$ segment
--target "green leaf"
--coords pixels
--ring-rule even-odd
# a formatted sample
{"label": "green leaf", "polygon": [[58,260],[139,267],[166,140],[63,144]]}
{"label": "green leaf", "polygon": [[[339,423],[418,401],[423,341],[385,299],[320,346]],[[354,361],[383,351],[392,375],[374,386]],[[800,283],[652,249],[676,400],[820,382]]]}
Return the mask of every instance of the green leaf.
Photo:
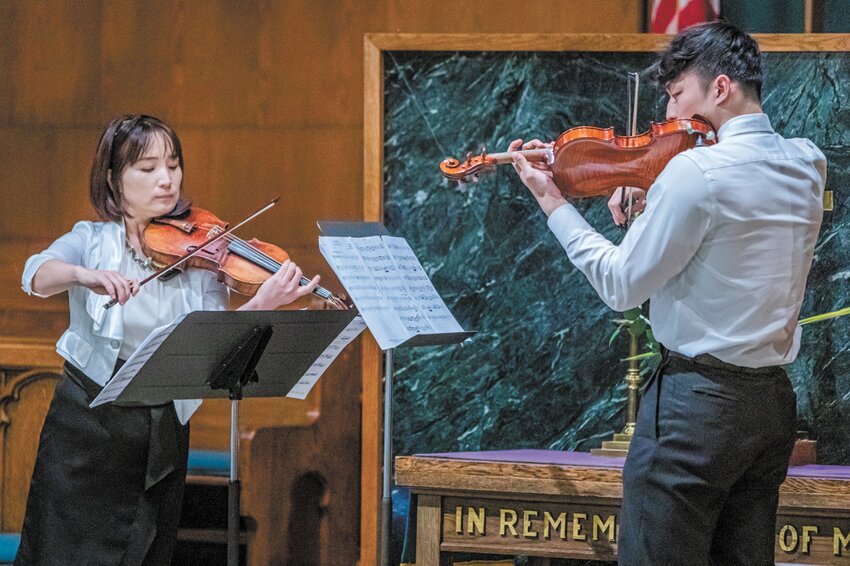
{"label": "green leaf", "polygon": [[623,327],[621,324],[612,334],[609,340],[609,348],[613,343],[614,341],[621,331]]}
{"label": "green leaf", "polygon": [[812,316],[807,318],[801,319],[799,322],[800,325],[804,325],[825,320],[836,318],[850,314],[850,306],[839,310]]}
{"label": "green leaf", "polygon": [[638,318],[631,324],[630,331],[635,337],[639,337],[643,335],[647,327],[646,319]]}
{"label": "green leaf", "polygon": [[628,357],[621,359],[621,361],[643,360],[648,359],[652,357],[658,355],[653,352],[646,352],[637,355]]}
{"label": "green leaf", "polygon": [[642,314],[640,308],[634,308],[623,312],[623,317],[628,320],[633,321],[639,318]]}

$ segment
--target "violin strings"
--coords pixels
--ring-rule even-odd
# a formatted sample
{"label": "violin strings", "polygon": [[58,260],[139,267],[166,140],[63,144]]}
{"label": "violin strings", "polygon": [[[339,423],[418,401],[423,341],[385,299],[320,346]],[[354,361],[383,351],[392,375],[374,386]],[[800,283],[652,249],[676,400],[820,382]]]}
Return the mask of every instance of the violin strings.
{"label": "violin strings", "polygon": [[[281,263],[245,241],[235,236],[226,236],[230,243],[229,248],[241,255],[274,273],[278,271],[282,265]],[[331,293],[318,285],[314,292],[324,299],[330,299]],[[300,282],[304,285],[309,284],[310,280],[302,276]]]}
{"label": "violin strings", "polygon": [[[231,234],[227,234],[223,239],[229,242],[228,248],[249,260],[274,273],[279,270],[282,264],[273,258],[247,242]],[[322,298],[328,300],[335,299],[329,291],[318,285],[313,292]],[[302,276],[300,282],[304,285],[309,284],[310,280]]]}

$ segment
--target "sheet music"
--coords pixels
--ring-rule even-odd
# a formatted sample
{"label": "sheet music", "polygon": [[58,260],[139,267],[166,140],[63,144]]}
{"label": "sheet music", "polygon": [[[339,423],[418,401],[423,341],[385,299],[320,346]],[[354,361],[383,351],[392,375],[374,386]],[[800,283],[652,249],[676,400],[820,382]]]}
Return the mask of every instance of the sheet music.
{"label": "sheet music", "polygon": [[120,369],[111,379],[90,405],[92,408],[115,400],[120,395],[142,367],[152,356],[160,346],[187,315],[182,314],[169,324],[156,328],[148,335]]}
{"label": "sheet music", "polygon": [[407,242],[402,238],[386,236],[373,236],[360,238],[340,237],[319,237],[320,250],[349,293],[379,345],[384,350],[392,348],[418,334],[454,333],[463,331],[439,295]]}
{"label": "sheet music", "polygon": [[332,343],[328,346],[287,394],[287,397],[303,400],[318,380],[348,344],[356,338],[366,327],[363,317],[358,315],[353,318]]}

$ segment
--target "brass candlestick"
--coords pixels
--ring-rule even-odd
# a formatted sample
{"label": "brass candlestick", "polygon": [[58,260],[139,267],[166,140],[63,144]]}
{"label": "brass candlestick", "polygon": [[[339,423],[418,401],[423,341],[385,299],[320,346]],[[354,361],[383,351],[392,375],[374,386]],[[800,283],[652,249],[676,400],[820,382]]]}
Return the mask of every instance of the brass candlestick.
{"label": "brass candlestick", "polygon": [[640,374],[638,360],[636,359],[638,347],[638,339],[634,334],[630,332],[629,365],[625,379],[627,387],[627,395],[626,424],[622,432],[623,435],[628,435],[630,439],[634,432],[635,428],[639,403],[639,391],[642,380]]}
{"label": "brass candlestick", "polygon": [[639,363],[636,357],[638,353],[638,337],[629,329],[630,338],[629,355],[629,364],[625,378],[627,390],[626,423],[621,433],[615,433],[613,439],[609,441],[603,441],[601,449],[591,449],[591,455],[603,456],[626,457],[630,442],[634,433],[639,405],[639,394],[642,381],[639,369]]}

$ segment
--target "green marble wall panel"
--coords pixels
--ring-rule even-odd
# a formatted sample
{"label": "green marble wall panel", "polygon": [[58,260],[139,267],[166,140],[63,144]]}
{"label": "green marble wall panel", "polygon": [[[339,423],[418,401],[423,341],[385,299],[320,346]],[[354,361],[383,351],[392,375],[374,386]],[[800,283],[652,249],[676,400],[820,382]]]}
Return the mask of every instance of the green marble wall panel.
{"label": "green marble wall panel", "polygon": [[[721,0],[721,16],[725,19],[750,33],[803,33],[805,29],[805,1],[771,0]],[[814,0],[812,28],[814,32],[837,33],[850,33],[850,2],[846,0]]]}
{"label": "green marble wall panel", "polygon": [[821,31],[831,33],[845,33],[850,32],[850,3],[846,0],[822,0],[823,11],[822,14]]}
{"label": "green marble wall panel", "polygon": [[[583,276],[573,268],[545,223],[545,217],[509,167],[462,188],[441,178],[437,166],[442,159],[487,145],[491,151],[503,150],[514,137],[549,139],[575,125],[615,125],[621,131],[625,120],[626,72],[639,70],[645,79],[652,54],[596,53],[398,52],[385,53],[385,222],[391,233],[407,238],[462,327],[479,332],[467,346],[400,350],[396,353],[394,442],[395,454],[526,447],[583,450],[597,446],[623,425],[626,338],[607,344],[618,314],[604,306]],[[835,192],[836,211],[826,213],[803,309],[803,316],[845,307],[850,290],[850,217],[847,212],[850,133],[850,53],[768,53],[764,103],[776,130],[787,137],[807,136],[823,149],[829,160],[829,188]],[[820,463],[850,464],[850,318],[805,327],[801,356],[788,368],[797,391],[801,426],[817,437]],[[602,234],[617,243],[623,235],[613,226],[602,198],[580,202],[580,210]],[[645,80],[641,92],[639,130],[664,117],[664,98]]]}
{"label": "green marble wall panel", "polygon": [[805,5],[803,1],[773,0],[760,0],[756,2],[749,0],[721,0],[721,11],[722,17],[750,33],[803,33],[805,26]]}

